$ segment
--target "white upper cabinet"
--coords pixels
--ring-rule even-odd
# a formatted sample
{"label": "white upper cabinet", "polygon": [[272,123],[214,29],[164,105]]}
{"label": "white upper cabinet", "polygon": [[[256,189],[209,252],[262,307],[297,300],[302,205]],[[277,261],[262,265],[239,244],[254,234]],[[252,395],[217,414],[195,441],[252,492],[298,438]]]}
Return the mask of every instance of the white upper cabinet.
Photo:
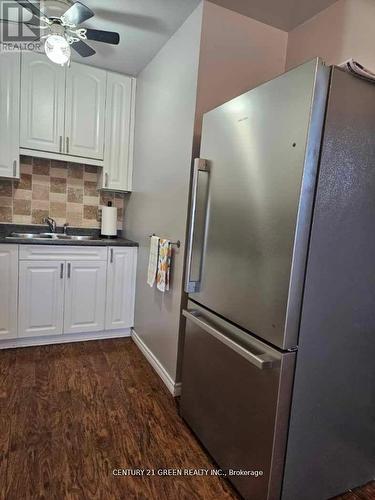
{"label": "white upper cabinet", "polygon": [[17,53],[8,53],[0,52],[0,177],[4,177],[15,178],[19,177],[19,128],[20,124],[19,117],[20,87],[19,89],[20,75],[20,55]]}
{"label": "white upper cabinet", "polygon": [[14,245],[4,245],[0,245],[0,340],[13,338],[17,337],[17,317],[18,295],[18,246]]}
{"label": "white upper cabinet", "polygon": [[105,127],[105,151],[102,183],[102,187],[106,189],[121,191],[130,191],[132,179],[133,143],[134,119],[133,98],[135,91],[136,79],[114,73],[109,73],[107,83],[107,101]]}
{"label": "white upper cabinet", "polygon": [[116,191],[131,191],[132,185],[135,94],[136,79],[78,63],[72,63],[70,67],[63,67],[53,63],[43,54],[23,52],[21,56],[17,54],[0,54],[0,177],[19,177],[19,154],[87,164],[102,167],[98,188]]}
{"label": "white upper cabinet", "polygon": [[21,135],[20,144],[21,148],[58,153],[62,153],[64,133],[65,91],[65,68],[53,63],[43,54],[26,53],[22,53],[21,80]]}
{"label": "white upper cabinet", "polygon": [[134,308],[137,250],[137,248],[115,247],[110,249],[108,261],[107,290],[107,297],[106,322],[105,326],[107,330],[115,329],[128,328],[134,326]]}
{"label": "white upper cabinet", "polygon": [[88,66],[72,63],[70,68],[67,68],[66,89],[65,138],[65,153],[70,155],[103,160],[104,152],[105,103],[106,93],[107,72],[103,70]]}
{"label": "white upper cabinet", "polygon": [[93,262],[77,261],[67,262],[67,275],[65,289],[65,304],[64,327],[64,334],[74,333],[93,332],[104,330],[105,308],[105,296],[107,265],[105,261]]}

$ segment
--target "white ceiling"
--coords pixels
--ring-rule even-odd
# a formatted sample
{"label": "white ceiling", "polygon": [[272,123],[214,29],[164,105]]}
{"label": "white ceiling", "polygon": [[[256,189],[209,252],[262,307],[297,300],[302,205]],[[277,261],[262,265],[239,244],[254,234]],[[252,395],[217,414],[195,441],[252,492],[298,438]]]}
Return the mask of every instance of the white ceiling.
{"label": "white ceiling", "polygon": [[[82,25],[92,28],[120,32],[120,46],[113,46],[102,43],[89,41],[89,44],[96,50],[97,54],[87,59],[83,59],[74,53],[73,59],[77,61],[103,68],[131,75],[136,75],[147,65],[166,42],[198,5],[201,0],[79,0],[95,11],[95,16]],[[289,31],[295,27],[335,2],[337,0],[210,0],[214,3],[284,30]],[[65,3],[72,3],[72,0],[44,0],[43,4],[50,9],[56,8],[66,10]],[[52,15],[60,15],[55,11]],[[10,0],[0,0],[0,3]]]}
{"label": "white ceiling", "polygon": [[[85,62],[99,67],[132,75],[137,75],[152,59],[160,49],[172,35],[183,23],[199,3],[200,0],[80,0],[95,12],[95,17],[83,24],[87,27],[112,31],[117,31],[120,35],[120,46],[113,46],[97,42],[89,42],[90,46],[96,50],[97,54],[89,58]],[[82,58],[74,56],[75,60],[82,62]]]}

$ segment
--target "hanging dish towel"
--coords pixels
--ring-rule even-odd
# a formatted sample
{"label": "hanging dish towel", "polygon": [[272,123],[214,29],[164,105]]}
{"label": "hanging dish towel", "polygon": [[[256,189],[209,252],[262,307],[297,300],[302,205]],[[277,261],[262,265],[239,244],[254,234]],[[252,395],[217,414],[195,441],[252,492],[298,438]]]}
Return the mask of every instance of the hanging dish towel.
{"label": "hanging dish towel", "polygon": [[368,81],[375,83],[375,73],[370,69],[365,67],[357,61],[353,60],[354,59],[349,59],[338,66],[355,76],[359,77]]}
{"label": "hanging dish towel", "polygon": [[151,287],[155,286],[154,285],[158,269],[159,247],[159,237],[155,236],[151,236],[149,260],[148,269],[147,284]]}
{"label": "hanging dish towel", "polygon": [[164,239],[159,239],[159,256],[158,260],[157,283],[157,288],[162,292],[168,291],[169,289],[170,274],[171,258],[171,241]]}

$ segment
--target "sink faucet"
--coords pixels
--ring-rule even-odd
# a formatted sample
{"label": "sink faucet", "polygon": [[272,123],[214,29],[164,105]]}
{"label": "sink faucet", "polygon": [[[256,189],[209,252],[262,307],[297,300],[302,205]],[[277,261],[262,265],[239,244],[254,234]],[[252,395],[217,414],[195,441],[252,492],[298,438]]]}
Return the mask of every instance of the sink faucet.
{"label": "sink faucet", "polygon": [[56,222],[53,218],[47,217],[44,220],[44,221],[48,226],[51,233],[55,233],[56,231]]}
{"label": "sink faucet", "polygon": [[65,223],[63,227],[63,234],[66,235],[67,235],[67,228],[69,227],[69,223]]}

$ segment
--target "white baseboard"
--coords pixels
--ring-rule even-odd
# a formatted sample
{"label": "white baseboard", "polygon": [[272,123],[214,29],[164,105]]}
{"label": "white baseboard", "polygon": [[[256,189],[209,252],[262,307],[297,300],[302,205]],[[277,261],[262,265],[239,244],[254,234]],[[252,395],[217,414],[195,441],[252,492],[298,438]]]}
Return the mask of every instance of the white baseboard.
{"label": "white baseboard", "polygon": [[180,395],[181,391],[181,383],[176,383],[171,377],[160,362],[143,341],[135,331],[133,328],[131,335],[133,340],[137,346],[162,380],[171,394],[175,397]]}
{"label": "white baseboard", "polygon": [[38,346],[44,345],[86,341],[108,339],[114,338],[131,337],[131,332],[130,327],[126,329],[118,330],[112,330],[88,333],[67,334],[52,336],[25,338],[20,338],[4,340],[0,340],[0,350],[3,349]]}

